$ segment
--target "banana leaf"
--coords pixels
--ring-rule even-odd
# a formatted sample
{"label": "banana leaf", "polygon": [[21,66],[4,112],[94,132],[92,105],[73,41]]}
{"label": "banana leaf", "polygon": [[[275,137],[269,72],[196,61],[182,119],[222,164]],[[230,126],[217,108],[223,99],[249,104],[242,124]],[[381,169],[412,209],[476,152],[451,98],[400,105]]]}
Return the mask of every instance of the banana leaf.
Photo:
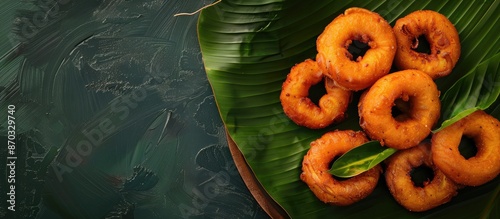
{"label": "banana leaf", "polygon": [[[198,23],[198,35],[205,67],[221,116],[230,136],[235,142],[258,181],[272,198],[287,212],[287,217],[298,218],[432,218],[438,217],[469,218],[495,218],[500,214],[499,177],[488,183],[479,187],[469,187],[462,189],[452,201],[434,209],[421,213],[409,212],[399,205],[390,194],[382,178],[372,194],[366,199],[347,207],[330,206],[319,201],[300,178],[302,160],[309,147],[310,142],[318,138],[326,132],[337,129],[349,129],[360,130],[356,106],[359,94],[355,95],[348,111],[348,118],[341,123],[319,130],[312,130],[298,126],[289,120],[283,112],[279,99],[282,84],[291,67],[307,58],[314,58],[316,54],[315,41],[326,25],[349,7],[361,7],[377,12],[392,25],[400,18],[416,10],[425,9],[437,11],[447,17],[455,26],[459,34],[462,48],[460,59],[450,75],[436,81],[439,90],[444,93],[460,78],[480,64],[487,65],[491,58],[499,53],[500,45],[498,30],[500,14],[499,1],[397,1],[393,0],[377,1],[320,1],[310,2],[295,0],[224,0],[202,11]],[[490,106],[491,111],[498,109],[498,100]]]}

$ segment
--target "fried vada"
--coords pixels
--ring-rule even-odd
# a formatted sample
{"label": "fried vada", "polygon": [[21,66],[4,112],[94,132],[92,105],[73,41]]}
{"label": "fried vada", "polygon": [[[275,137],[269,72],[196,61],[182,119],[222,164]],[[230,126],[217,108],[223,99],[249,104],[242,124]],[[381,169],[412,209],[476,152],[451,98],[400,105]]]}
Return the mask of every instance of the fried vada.
{"label": "fried vada", "polygon": [[[387,165],[385,175],[386,183],[390,192],[397,202],[407,209],[411,211],[419,212],[428,210],[448,202],[456,195],[459,187],[455,182],[445,176],[433,163],[431,154],[430,143],[424,142],[417,146],[407,149],[398,151],[386,161]],[[433,174],[431,178],[424,181],[421,186],[417,185],[411,177],[412,171],[422,166],[425,166],[432,170]]]}
{"label": "fried vada", "polygon": [[[472,186],[478,186],[490,181],[500,174],[500,122],[494,117],[480,110],[469,115],[436,133],[432,137],[432,154],[435,165],[441,169],[443,173],[456,182],[463,185]],[[467,159],[459,152],[459,145],[463,136],[473,139],[478,152],[473,156]]]}
{"label": "fried vada", "polygon": [[[443,15],[437,12],[429,10],[419,10],[411,13],[404,17],[397,20],[393,28],[397,41],[397,51],[394,60],[395,66],[401,70],[408,69],[418,69],[428,74],[434,79],[449,75],[459,59],[461,51],[459,36],[457,31],[453,24]],[[418,52],[417,49],[423,42],[418,38],[427,40],[430,52]],[[420,38],[421,35],[425,38]]]}
{"label": "fried vada", "polygon": [[310,144],[310,148],[303,160],[302,165],[302,172],[300,176],[301,180],[305,182],[316,196],[325,203],[333,205],[343,206],[352,204],[363,199],[372,193],[378,182],[382,169],[380,165],[376,166],[364,173],[344,180],[337,180],[329,172],[331,162],[338,156],[368,141],[364,133],[360,131],[355,131],[349,130],[341,131],[337,131],[328,132],[321,137]]}
{"label": "fried vada", "polygon": [[[380,141],[382,145],[397,149],[406,149],[417,145],[430,134],[432,128],[436,123],[440,115],[440,102],[439,95],[440,93],[431,77],[419,70],[405,70],[389,74],[381,78],[368,90],[362,95],[358,104],[358,110],[360,118],[360,125],[366,133],[371,139]],[[402,109],[403,113],[399,115],[394,115],[396,103],[403,105]]]}
{"label": "fried vada", "polygon": [[[281,104],[286,115],[294,122],[298,125],[307,127],[311,129],[318,129],[326,127],[331,124],[342,120],[351,98],[351,91],[343,89],[337,86],[329,79],[325,79],[322,70],[318,67],[317,62],[308,59],[294,66],[291,70],[282,86],[280,97]],[[326,92],[320,99],[317,106],[309,97],[309,89],[314,85],[324,81]]]}
{"label": "fried vada", "polygon": [[[349,8],[342,14],[336,17],[324,30],[317,39],[316,44],[318,53],[316,59],[326,75],[331,78],[340,86],[347,89],[355,91],[362,90],[370,86],[377,80],[388,73],[391,68],[396,51],[396,39],[391,27],[386,20],[377,13],[361,8]],[[353,55],[348,50],[349,46],[355,41],[366,44],[369,48],[364,55],[354,59]]]}

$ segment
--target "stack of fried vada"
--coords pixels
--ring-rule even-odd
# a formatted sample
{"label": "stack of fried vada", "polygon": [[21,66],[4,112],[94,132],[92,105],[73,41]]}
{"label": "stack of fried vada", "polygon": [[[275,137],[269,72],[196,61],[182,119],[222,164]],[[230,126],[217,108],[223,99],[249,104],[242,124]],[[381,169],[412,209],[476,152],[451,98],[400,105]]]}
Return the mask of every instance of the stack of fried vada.
{"label": "stack of fried vada", "polygon": [[[345,206],[359,201],[370,195],[377,183],[384,167],[379,165],[360,175],[344,180],[335,179],[328,171],[333,160],[349,150],[371,140],[377,140],[384,146],[399,150],[385,162],[385,180],[390,192],[399,204],[411,211],[426,211],[450,201],[463,186],[479,186],[492,180],[500,174],[500,121],[482,111],[478,111],[429,137],[440,116],[441,103],[439,98],[440,92],[433,80],[449,75],[460,57],[460,43],[458,34],[454,26],[445,16],[430,10],[417,11],[397,20],[392,28],[386,20],[376,13],[362,8],[349,8],[327,25],[316,41],[317,54],[316,60],[308,59],[292,67],[282,87],[280,99],[285,114],[298,125],[313,129],[321,129],[340,122],[346,117],[345,112],[351,100],[352,93],[362,91],[357,107],[362,131],[344,130],[330,131],[311,143],[310,148],[303,160],[301,178],[321,201],[333,205]],[[458,147],[463,135],[473,139],[477,148],[476,156],[466,159],[460,154]],[[413,181],[411,175],[414,170],[423,166],[432,170],[434,175],[420,185]],[[324,83],[326,92],[317,105],[309,98],[309,89],[317,83]],[[369,47],[364,54],[356,57],[349,50],[354,41]],[[428,52],[417,51],[423,38],[429,43]],[[395,67],[397,71],[389,73]]]}

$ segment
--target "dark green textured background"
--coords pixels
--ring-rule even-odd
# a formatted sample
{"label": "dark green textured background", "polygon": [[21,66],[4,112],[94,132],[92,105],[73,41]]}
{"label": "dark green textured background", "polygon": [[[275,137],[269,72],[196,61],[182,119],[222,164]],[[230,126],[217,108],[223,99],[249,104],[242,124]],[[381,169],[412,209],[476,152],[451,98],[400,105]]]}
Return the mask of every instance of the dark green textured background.
{"label": "dark green textured background", "polygon": [[[223,127],[203,68],[196,30],[198,15],[173,17],[176,13],[193,11],[212,2],[179,0],[103,1],[90,0],[28,1],[6,0],[0,2],[0,50],[2,54],[0,76],[0,173],[0,218],[258,218],[267,217],[249,193],[237,171],[228,150]],[[7,157],[6,118],[8,105],[16,105],[16,212],[7,211],[6,165]]]}

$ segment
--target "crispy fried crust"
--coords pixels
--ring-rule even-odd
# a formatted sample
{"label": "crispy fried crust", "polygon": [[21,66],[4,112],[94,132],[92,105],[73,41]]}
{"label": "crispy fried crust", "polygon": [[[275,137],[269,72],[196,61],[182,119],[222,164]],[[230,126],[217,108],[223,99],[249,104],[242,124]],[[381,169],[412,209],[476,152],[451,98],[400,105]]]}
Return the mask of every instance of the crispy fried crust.
{"label": "crispy fried crust", "polygon": [[[404,70],[387,75],[378,80],[369,90],[362,95],[358,104],[358,110],[360,118],[360,125],[371,139],[378,140],[384,145],[396,149],[406,149],[417,145],[430,134],[432,128],[437,121],[440,115],[440,107],[439,92],[435,83],[427,74],[417,70]],[[410,107],[404,118],[394,118],[392,114],[392,109],[397,99],[408,101]]]}
{"label": "crispy fried crust", "polygon": [[[327,76],[333,79],[339,86],[356,91],[364,89],[370,86],[378,79],[388,73],[391,67],[396,50],[396,40],[391,27],[386,20],[376,13],[362,8],[349,8],[345,12],[334,19],[325,29],[318,38],[316,43],[318,52],[316,60]],[[356,60],[351,60],[352,56],[347,49],[354,39],[367,44],[370,46],[363,57],[360,57]]]}
{"label": "crispy fried crust", "polygon": [[351,98],[351,91],[345,90],[334,85],[330,80],[326,79],[325,83],[326,93],[319,101],[319,106],[315,105],[308,96],[310,87],[321,82],[324,78],[323,73],[315,61],[309,59],[292,67],[291,71],[288,75],[286,80],[283,84],[280,98],[285,114],[293,121],[297,124],[303,126],[313,129],[323,128],[331,124],[342,120]]}
{"label": "crispy fried crust", "polygon": [[[500,122],[495,118],[483,111],[477,111],[434,134],[432,138],[432,153],[434,162],[446,175],[457,183],[469,186],[479,186],[495,178],[500,172]],[[463,135],[473,139],[477,148],[476,155],[466,160],[460,153],[458,147]]]}
{"label": "crispy fried crust", "polygon": [[[394,61],[396,66],[401,70],[408,69],[417,69],[425,72],[435,79],[449,75],[459,58],[461,50],[458,32],[450,21],[444,16],[438,12],[427,10],[422,10],[413,12],[404,17],[397,20],[393,29],[396,36],[398,47]],[[430,54],[416,52],[414,49],[418,46],[418,36],[424,35],[430,45]]]}
{"label": "crispy fried crust", "polygon": [[[404,150],[399,151],[387,160],[387,168],[385,174],[386,182],[390,192],[398,203],[410,211],[415,211],[419,212],[428,210],[448,202],[457,194],[457,190],[459,186],[445,176],[437,167],[433,165],[429,143],[422,143],[417,146]],[[427,166],[433,170],[435,176],[429,181],[424,183],[424,187],[415,186],[410,174],[413,169],[422,165]]]}
{"label": "crispy fried crust", "polygon": [[310,188],[317,197],[322,201],[329,204],[343,206],[352,204],[368,196],[373,191],[376,186],[382,170],[379,165],[361,174],[345,180],[340,181],[335,179],[329,172],[331,161],[337,156],[339,156],[351,149],[360,145],[368,141],[363,132],[357,132],[350,130],[345,131],[333,131],[325,134],[320,138],[311,143],[311,147],[304,158],[302,165],[302,173],[300,177]]}

